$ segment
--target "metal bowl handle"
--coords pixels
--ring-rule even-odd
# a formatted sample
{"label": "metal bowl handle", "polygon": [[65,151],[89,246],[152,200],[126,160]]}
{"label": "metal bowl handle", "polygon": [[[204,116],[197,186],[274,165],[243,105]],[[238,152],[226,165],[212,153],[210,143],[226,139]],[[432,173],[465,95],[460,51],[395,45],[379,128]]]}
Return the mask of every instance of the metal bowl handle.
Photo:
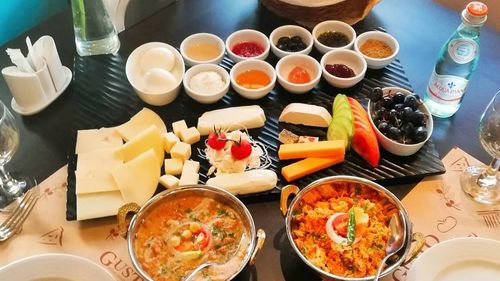
{"label": "metal bowl handle", "polygon": [[286,185],[286,186],[282,188],[280,198],[280,209],[282,213],[283,216],[286,216],[288,209],[288,200],[291,194],[297,195],[297,194],[300,190],[298,186],[294,185]]}
{"label": "metal bowl handle", "polygon": [[258,229],[257,234],[257,240],[256,245],[254,249],[250,258],[249,263],[250,265],[254,265],[257,253],[260,251],[264,244],[266,237],[265,231],[262,229]]}
{"label": "metal bowl handle", "polygon": [[414,241],[416,245],[412,247],[411,251],[408,256],[408,257],[402,264],[402,265],[406,265],[410,263],[414,258],[418,256],[425,244],[425,237],[422,233],[418,232],[416,232],[412,234],[412,245]]}
{"label": "metal bowl handle", "polygon": [[138,204],[134,203],[127,203],[119,208],[118,211],[117,216],[118,226],[119,232],[122,237],[126,238],[128,230],[128,223],[126,219],[128,214],[132,212],[132,213],[136,213],[140,210],[140,206]]}

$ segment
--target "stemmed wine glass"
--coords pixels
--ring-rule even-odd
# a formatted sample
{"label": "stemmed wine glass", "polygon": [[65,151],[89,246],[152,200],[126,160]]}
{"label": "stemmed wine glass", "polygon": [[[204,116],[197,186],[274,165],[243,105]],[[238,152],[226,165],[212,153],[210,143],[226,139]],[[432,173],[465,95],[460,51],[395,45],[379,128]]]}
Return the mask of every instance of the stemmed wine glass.
{"label": "stemmed wine glass", "polygon": [[14,118],[6,106],[0,101],[0,210],[5,210],[12,203],[20,198],[29,189],[36,186],[35,178],[23,176],[12,177],[11,174],[5,171],[4,165],[9,162],[17,150],[19,143],[19,132]]}
{"label": "stemmed wine glass", "polygon": [[464,170],[461,176],[461,185],[463,190],[477,202],[485,204],[495,204],[500,202],[500,177],[499,173],[500,163],[500,90],[495,95],[486,108],[481,117],[479,127],[479,131],[480,141],[483,147],[493,158],[493,159],[488,167],[474,166],[470,166]]}

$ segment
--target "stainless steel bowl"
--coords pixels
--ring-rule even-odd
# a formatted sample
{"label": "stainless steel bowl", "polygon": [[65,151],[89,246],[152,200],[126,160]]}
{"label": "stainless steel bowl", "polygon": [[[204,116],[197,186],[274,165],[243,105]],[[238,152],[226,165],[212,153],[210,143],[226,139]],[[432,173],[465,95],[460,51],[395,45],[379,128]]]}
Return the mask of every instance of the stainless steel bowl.
{"label": "stainless steel bowl", "polygon": [[[136,234],[140,226],[151,212],[158,206],[169,201],[187,196],[196,195],[214,199],[231,207],[239,214],[250,237],[249,245],[238,269],[228,280],[230,280],[240,273],[247,264],[253,264],[256,254],[262,247],[265,240],[265,233],[262,229],[256,230],[253,218],[248,210],[242,202],[233,195],[224,190],[204,185],[190,185],[179,188],[164,191],[154,196],[141,207],[134,203],[127,204],[121,207],[118,213],[118,223],[123,236],[127,235],[128,251],[134,267],[140,276],[144,279],[150,281],[154,281],[143,269],[136,256],[136,252],[134,248]],[[127,226],[126,217],[129,212],[136,213]]]}
{"label": "stainless steel bowl", "polygon": [[[412,234],[412,228],[408,214],[401,202],[395,195],[383,187],[371,181],[362,178],[351,176],[331,176],[313,182],[301,190],[296,185],[287,185],[282,189],[280,207],[283,214],[286,218],[286,230],[288,238],[294,250],[301,259],[306,264],[321,276],[325,280],[365,281],[373,280],[375,276],[368,276],[356,278],[336,275],[325,271],[317,267],[308,260],[300,251],[294,241],[292,233],[292,215],[298,207],[299,203],[305,194],[314,189],[325,184],[345,182],[354,183],[358,183],[377,191],[385,197],[398,208],[403,216],[405,225],[406,239],[404,246],[398,253],[397,259],[389,264],[380,275],[385,276],[390,274],[394,271],[401,265],[410,261],[420,250],[424,243],[423,235],[419,233]],[[288,200],[291,194],[297,195],[288,206]],[[411,250],[412,241],[416,241],[416,246]]]}

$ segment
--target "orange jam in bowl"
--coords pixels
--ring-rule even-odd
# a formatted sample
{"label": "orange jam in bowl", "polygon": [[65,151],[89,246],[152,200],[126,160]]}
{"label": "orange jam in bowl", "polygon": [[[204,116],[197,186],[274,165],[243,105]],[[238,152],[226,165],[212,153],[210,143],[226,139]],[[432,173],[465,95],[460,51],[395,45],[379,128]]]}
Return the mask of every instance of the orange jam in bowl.
{"label": "orange jam in bowl", "polygon": [[252,69],[243,72],[239,74],[236,78],[236,83],[242,87],[249,89],[259,89],[264,87],[271,83],[271,79],[264,71]]}
{"label": "orange jam in bowl", "polygon": [[311,81],[311,77],[309,73],[305,68],[300,66],[296,66],[289,72],[288,77],[288,81],[292,83],[301,84],[309,83]]}

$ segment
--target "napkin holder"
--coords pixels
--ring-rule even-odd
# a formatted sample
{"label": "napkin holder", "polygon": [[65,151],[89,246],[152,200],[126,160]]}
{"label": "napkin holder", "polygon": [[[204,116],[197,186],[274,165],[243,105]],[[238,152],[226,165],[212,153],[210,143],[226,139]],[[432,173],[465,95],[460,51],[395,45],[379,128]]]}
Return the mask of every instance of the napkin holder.
{"label": "napkin holder", "polygon": [[2,69],[2,74],[13,97],[11,104],[13,110],[22,115],[30,115],[38,113],[49,105],[63,93],[71,81],[72,75],[71,70],[62,65],[53,38],[49,36],[43,36],[33,44],[34,51],[41,56],[43,62],[41,68],[33,73],[27,72],[22,72],[15,66],[6,67]]}

